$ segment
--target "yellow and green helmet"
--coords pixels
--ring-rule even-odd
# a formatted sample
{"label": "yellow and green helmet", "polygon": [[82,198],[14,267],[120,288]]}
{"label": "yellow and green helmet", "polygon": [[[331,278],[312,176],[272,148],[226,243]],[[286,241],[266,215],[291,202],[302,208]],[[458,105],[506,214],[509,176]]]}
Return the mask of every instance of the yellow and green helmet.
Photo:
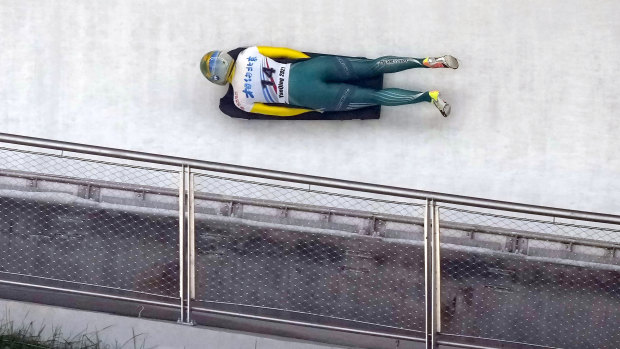
{"label": "yellow and green helmet", "polygon": [[216,50],[209,52],[202,57],[200,64],[200,68],[203,75],[210,81],[219,85],[224,85],[227,83],[235,62],[233,58],[227,53],[223,51]]}

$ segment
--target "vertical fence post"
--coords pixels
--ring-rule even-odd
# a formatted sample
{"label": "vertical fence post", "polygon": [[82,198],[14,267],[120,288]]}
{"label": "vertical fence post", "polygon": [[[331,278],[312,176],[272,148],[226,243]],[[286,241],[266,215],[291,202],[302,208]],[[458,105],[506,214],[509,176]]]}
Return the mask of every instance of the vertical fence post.
{"label": "vertical fence post", "polygon": [[432,268],[433,272],[432,283],[433,283],[432,290],[433,305],[432,336],[432,348],[437,348],[436,340],[437,340],[436,336],[441,330],[441,290],[440,283],[441,285],[440,248],[440,232],[439,211],[439,207],[437,207],[435,201],[432,202],[433,222],[432,227],[433,239],[432,248],[433,259]]}
{"label": "vertical fence post", "polygon": [[184,243],[185,223],[184,225],[185,217],[185,178],[186,168],[183,164],[181,167],[179,182],[179,288],[181,312],[179,320],[179,323],[185,323],[184,310],[185,306],[184,305],[184,255]]}
{"label": "vertical fence post", "polygon": [[429,199],[426,199],[425,205],[424,228],[424,264],[425,286],[425,339],[426,349],[432,349],[432,339],[431,335],[434,326],[432,325],[433,317],[433,310],[432,295],[433,293],[432,257],[431,241],[432,237],[432,208]]}
{"label": "vertical fence post", "polygon": [[194,323],[191,317],[191,302],[195,297],[195,178],[193,173],[191,167],[188,167],[188,203],[187,207],[188,213],[188,222],[187,261],[187,306],[186,323],[193,325]]}

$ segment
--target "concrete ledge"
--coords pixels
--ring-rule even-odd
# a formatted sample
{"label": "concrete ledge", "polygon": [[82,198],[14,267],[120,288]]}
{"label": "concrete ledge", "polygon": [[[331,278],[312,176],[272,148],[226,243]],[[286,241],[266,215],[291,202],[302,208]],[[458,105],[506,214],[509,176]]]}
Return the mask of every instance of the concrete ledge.
{"label": "concrete ledge", "polygon": [[13,321],[16,327],[33,322],[35,330],[44,327],[43,336],[50,336],[54,328],[60,328],[64,334],[68,337],[83,333],[98,332],[98,336],[104,344],[124,343],[132,338],[134,334],[138,335],[137,342],[149,348],[198,348],[203,347],[230,349],[275,349],[279,348],[302,349],[315,349],[346,348],[339,346],[333,346],[312,342],[268,336],[260,336],[255,334],[198,326],[187,326],[169,322],[128,317],[22,302],[6,300],[0,300],[0,322]]}

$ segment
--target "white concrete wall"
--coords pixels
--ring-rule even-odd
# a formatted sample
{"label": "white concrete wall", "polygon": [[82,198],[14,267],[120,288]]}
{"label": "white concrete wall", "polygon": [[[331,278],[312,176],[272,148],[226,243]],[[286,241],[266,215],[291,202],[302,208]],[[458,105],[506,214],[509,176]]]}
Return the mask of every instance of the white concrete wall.
{"label": "white concrete wall", "polygon": [[[256,1],[156,0],[63,1],[3,0],[0,4],[0,130],[5,132],[204,159],[215,161],[490,198],[613,213],[620,212],[620,155],[618,81],[620,77],[620,1],[563,0],[463,1],[288,0]],[[380,121],[321,122],[249,121],[231,119],[220,113],[216,105],[226,89],[211,85],[199,74],[198,61],[207,50],[252,45],[290,46],[302,50],[373,57],[389,54],[419,56],[450,53],[460,58],[462,66],[459,70],[416,70],[387,77],[386,85],[421,90],[439,88],[453,107],[453,116],[444,120],[431,105],[385,108]]]}
{"label": "white concrete wall", "polygon": [[[124,348],[155,348],[159,349],[188,348],[251,349],[344,349],[344,347],[327,345],[305,341],[301,341],[276,337],[262,336],[241,332],[195,326],[189,326],[168,322],[134,318],[41,305],[0,299],[0,324],[6,324],[12,322],[15,329],[26,328],[32,321],[32,327],[36,333],[39,329],[43,328],[42,338],[51,338],[55,329],[60,329],[63,338],[71,340],[84,334],[92,340],[96,340],[95,332],[103,344],[115,349],[117,343]],[[135,335],[135,345],[132,339]]]}

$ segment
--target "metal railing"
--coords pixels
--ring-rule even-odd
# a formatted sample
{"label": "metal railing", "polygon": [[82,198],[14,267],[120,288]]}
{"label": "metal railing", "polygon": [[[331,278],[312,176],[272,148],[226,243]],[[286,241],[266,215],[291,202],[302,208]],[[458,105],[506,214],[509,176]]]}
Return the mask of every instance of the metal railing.
{"label": "metal railing", "polygon": [[177,304],[181,323],[193,323],[192,313],[196,311],[424,342],[430,349],[442,344],[474,349],[518,345],[571,348],[613,348],[620,339],[620,216],[505,202],[354,182],[12,135],[0,134],[0,143],[20,145],[0,148],[0,282],[160,304]]}

